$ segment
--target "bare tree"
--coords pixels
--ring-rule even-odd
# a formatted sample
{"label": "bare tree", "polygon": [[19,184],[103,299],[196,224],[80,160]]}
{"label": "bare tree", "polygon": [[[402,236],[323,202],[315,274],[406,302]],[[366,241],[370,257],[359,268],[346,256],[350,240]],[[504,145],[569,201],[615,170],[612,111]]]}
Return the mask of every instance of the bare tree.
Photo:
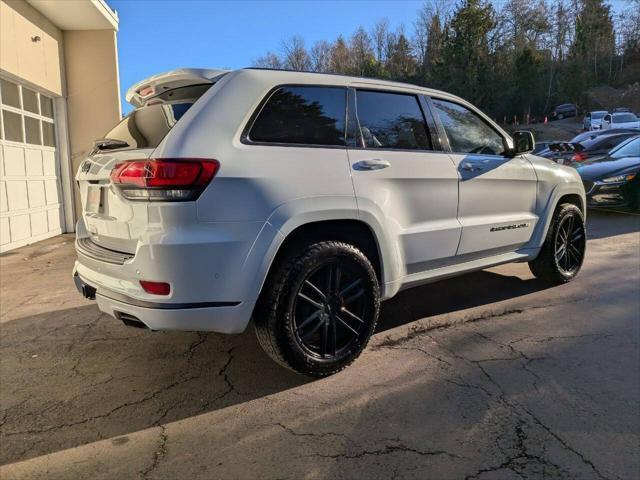
{"label": "bare tree", "polygon": [[470,99],[500,118],[524,112],[543,118],[554,103],[574,101],[588,109],[593,88],[606,85],[630,91],[631,101],[624,99],[625,104],[636,105],[637,90],[630,89],[640,78],[640,0],[619,0],[625,7],[613,6],[613,0],[445,0],[424,0],[423,7],[416,14],[409,37],[401,28],[392,29],[387,19],[381,19],[367,32],[361,27],[351,34],[340,35],[335,41],[319,40],[307,51],[302,36],[295,36],[284,42],[277,53],[270,52],[254,61],[255,66],[352,74],[409,81],[417,84],[441,87]]}
{"label": "bare tree", "polygon": [[412,41],[413,52],[419,64],[423,66],[426,65],[429,31],[433,16],[436,14],[431,3],[426,2],[418,12],[418,17],[414,23],[414,31]]}
{"label": "bare tree", "polygon": [[315,43],[311,49],[310,53],[311,67],[312,71],[327,73],[325,72],[330,72],[331,64],[331,53],[332,47],[330,43],[324,40],[320,40]]}
{"label": "bare tree", "polygon": [[282,47],[284,68],[290,70],[304,71],[311,69],[311,61],[309,55],[306,50],[303,37],[299,35],[295,35],[287,41],[283,42]]}
{"label": "bare tree", "polygon": [[385,59],[384,55],[385,51],[385,46],[389,32],[389,24],[388,19],[384,18],[375,24],[372,30],[371,36],[373,40],[374,48],[377,62],[383,63]]}
{"label": "bare tree", "polygon": [[272,52],[267,52],[264,56],[254,60],[253,65],[257,67],[266,68],[278,69],[282,68],[282,61],[278,55]]}

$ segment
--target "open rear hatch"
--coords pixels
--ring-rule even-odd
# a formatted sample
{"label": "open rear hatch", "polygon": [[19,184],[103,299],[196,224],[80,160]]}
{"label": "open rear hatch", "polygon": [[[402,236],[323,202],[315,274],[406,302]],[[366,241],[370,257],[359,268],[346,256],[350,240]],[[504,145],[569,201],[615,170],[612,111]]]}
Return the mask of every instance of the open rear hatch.
{"label": "open rear hatch", "polygon": [[[158,164],[149,160],[153,151],[186,112],[226,71],[220,70],[181,69],[149,78],[131,87],[125,97],[136,108],[101,139],[96,140],[92,152],[81,165],[76,177],[80,188],[83,220],[92,241],[99,246],[120,252],[135,253],[137,241],[149,226],[148,207],[150,201],[165,201],[188,200],[188,191],[181,199],[177,196],[163,198],[145,194],[144,189],[139,191],[118,189],[112,178],[117,166],[121,166],[125,162],[135,162],[130,170],[135,168],[144,172],[151,168],[157,168]],[[203,181],[212,165],[201,164],[191,165],[186,174],[192,175],[193,185]],[[159,167],[166,169],[176,167],[166,162]],[[178,196],[186,189],[176,190]]]}

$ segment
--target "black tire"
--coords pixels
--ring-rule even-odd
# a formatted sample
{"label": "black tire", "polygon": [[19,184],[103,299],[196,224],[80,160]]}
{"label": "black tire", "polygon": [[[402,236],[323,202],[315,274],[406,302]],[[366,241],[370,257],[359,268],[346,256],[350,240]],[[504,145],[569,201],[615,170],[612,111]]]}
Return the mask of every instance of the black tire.
{"label": "black tire", "polygon": [[586,228],[583,215],[579,208],[572,204],[561,204],[556,208],[544,243],[538,255],[534,260],[529,262],[529,267],[534,276],[542,280],[556,284],[562,284],[573,280],[582,267],[586,250]]}
{"label": "black tire", "polygon": [[265,352],[278,363],[301,374],[317,377],[324,377],[335,373],[345,368],[357,358],[365,347],[375,329],[378,318],[380,301],[378,281],[373,267],[365,255],[353,245],[335,241],[322,241],[308,246],[289,255],[275,267],[275,271],[268,278],[255,310],[254,323],[258,340]]}

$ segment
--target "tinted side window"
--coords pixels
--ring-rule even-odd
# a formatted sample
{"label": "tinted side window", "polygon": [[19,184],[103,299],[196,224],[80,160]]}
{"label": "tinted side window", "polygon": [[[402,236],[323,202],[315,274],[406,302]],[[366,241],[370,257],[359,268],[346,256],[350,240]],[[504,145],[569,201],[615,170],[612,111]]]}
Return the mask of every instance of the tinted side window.
{"label": "tinted side window", "polygon": [[344,146],[345,138],[346,88],[291,86],[279,88],[272,94],[260,112],[253,125],[249,134],[250,140],[256,142],[319,145],[327,145]]}
{"label": "tinted side window", "polygon": [[357,112],[362,138],[362,145],[369,148],[404,149],[420,149],[427,150],[432,149],[423,114],[416,97],[412,95],[372,91],[357,90]]}
{"label": "tinted side window", "polygon": [[436,112],[443,126],[449,140],[452,152],[463,153],[493,154],[498,155],[505,153],[503,138],[480,117],[472,111],[461,105],[451,102],[434,98],[432,101]]}

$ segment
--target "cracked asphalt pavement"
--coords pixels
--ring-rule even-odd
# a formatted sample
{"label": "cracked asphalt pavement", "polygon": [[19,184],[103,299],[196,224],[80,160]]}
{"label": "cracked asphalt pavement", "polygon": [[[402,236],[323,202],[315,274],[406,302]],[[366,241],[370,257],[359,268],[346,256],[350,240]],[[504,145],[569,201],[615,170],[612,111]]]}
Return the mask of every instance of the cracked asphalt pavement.
{"label": "cracked asphalt pavement", "polygon": [[589,213],[588,257],[579,278],[567,285],[552,287],[534,280],[525,264],[507,265],[408,290],[384,304],[380,325],[367,350],[350,368],[330,378],[314,381],[280,368],[262,353],[251,330],[236,336],[195,333],[156,333],[126,328],[77,295],[70,274],[74,258],[72,236],[65,235],[0,256],[0,477],[4,479],[174,479],[178,478],[299,479],[357,478],[376,479],[510,479],[514,478],[640,479],[640,215],[593,211]]}

